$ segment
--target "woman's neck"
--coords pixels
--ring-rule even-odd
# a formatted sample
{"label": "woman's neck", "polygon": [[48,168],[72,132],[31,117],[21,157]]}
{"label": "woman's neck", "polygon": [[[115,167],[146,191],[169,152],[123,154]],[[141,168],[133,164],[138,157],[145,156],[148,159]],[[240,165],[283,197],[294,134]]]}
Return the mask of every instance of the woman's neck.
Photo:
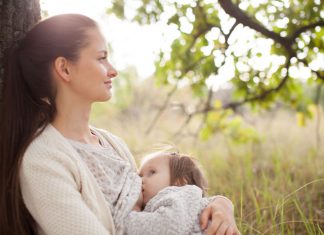
{"label": "woman's neck", "polygon": [[89,126],[89,118],[91,109],[91,105],[65,104],[67,103],[57,103],[57,113],[54,120],[51,124],[66,138],[89,144],[93,144],[95,145],[99,144],[99,140],[95,135],[91,133]]}

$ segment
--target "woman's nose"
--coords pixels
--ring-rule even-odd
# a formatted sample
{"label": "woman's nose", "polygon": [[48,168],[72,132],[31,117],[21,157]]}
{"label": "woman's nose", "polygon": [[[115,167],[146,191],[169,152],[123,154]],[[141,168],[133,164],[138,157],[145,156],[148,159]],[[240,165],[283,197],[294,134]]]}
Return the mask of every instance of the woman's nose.
{"label": "woman's nose", "polygon": [[109,63],[108,62],[107,75],[109,78],[113,78],[117,76],[118,74],[117,70]]}

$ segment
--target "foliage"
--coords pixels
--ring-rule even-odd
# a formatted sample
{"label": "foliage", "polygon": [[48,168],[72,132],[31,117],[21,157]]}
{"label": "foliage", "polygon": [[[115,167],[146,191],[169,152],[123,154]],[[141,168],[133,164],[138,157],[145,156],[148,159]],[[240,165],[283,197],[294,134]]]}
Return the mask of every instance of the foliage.
{"label": "foliage", "polygon": [[[220,132],[233,141],[233,143],[237,143],[241,144],[246,143],[252,141],[257,142],[259,141],[259,137],[257,133],[254,128],[250,127],[243,123],[243,119],[237,116],[233,116],[232,110],[219,110],[215,111],[209,111],[206,117],[206,120],[204,120],[204,126],[200,132],[200,138],[203,140],[208,140],[213,133]],[[218,100],[214,104],[215,108],[220,108],[222,103]]]}
{"label": "foliage", "polygon": [[[308,108],[313,102],[318,104],[319,100],[307,98],[303,88],[305,84],[322,86],[324,79],[323,63],[324,53],[324,7],[320,0],[314,1],[291,0],[277,1],[264,1],[188,0],[177,1],[173,0],[131,0],[137,12],[131,19],[143,24],[158,22],[163,22],[176,28],[179,36],[172,43],[170,51],[162,51],[156,63],[156,77],[158,84],[178,84],[180,80],[190,86],[196,98],[203,100],[204,108],[197,108],[196,113],[207,112],[213,112],[213,86],[208,84],[215,82],[229,81],[232,85],[233,93],[232,100],[223,105],[221,110],[215,110],[222,116],[228,116],[225,109],[231,109],[235,111],[238,106],[249,103],[253,109],[270,108],[272,104],[279,100],[289,105],[298,112],[299,117],[310,117]],[[114,1],[111,11],[121,17],[125,17],[125,10],[130,2],[126,0],[122,1]],[[206,122],[200,135],[205,137],[216,130],[210,122]],[[205,121],[207,116],[213,116],[213,114],[205,114]]]}

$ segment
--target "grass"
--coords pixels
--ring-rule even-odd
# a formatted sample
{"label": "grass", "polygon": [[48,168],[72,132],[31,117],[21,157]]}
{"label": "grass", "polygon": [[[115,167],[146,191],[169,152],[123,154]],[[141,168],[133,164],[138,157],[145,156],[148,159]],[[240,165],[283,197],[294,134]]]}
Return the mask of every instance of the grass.
{"label": "grass", "polygon": [[[295,235],[324,235],[324,129],[323,124],[319,133],[323,133],[321,143],[316,143],[316,121],[311,119],[306,127],[297,127],[295,115],[286,111],[280,111],[255,115],[248,114],[248,120],[260,135],[260,141],[241,145],[234,144],[228,139],[220,134],[214,136],[207,141],[202,141],[185,136],[176,139],[171,137],[182,119],[172,111],[163,114],[150,134],[145,134],[145,130],[157,111],[145,102],[133,102],[129,108],[121,110],[104,105],[97,106],[95,111],[98,115],[92,118],[95,125],[107,129],[123,138],[130,148],[138,161],[146,153],[152,151],[157,144],[162,143],[175,144],[181,152],[189,153],[199,159],[209,180],[209,194],[222,194],[231,199],[235,205],[235,214],[238,226],[242,234]],[[152,101],[152,96],[144,94],[147,99]],[[323,117],[320,123],[324,123]]]}
{"label": "grass", "polygon": [[208,174],[210,182],[210,189],[212,194],[220,193],[228,196],[236,204],[236,211],[237,221],[243,234],[321,234],[319,228],[324,226],[324,190],[324,177],[320,172],[316,170],[316,164],[320,161],[306,162],[302,167],[290,159],[281,159],[278,164],[278,158],[274,155],[275,161],[262,159],[257,160],[251,155],[242,160],[242,156],[236,155],[231,159],[225,159],[219,158],[201,160]]}
{"label": "grass", "polygon": [[[324,154],[313,149],[306,136],[301,135],[300,142],[292,144],[287,136],[292,133],[287,132],[286,135],[277,136],[281,140],[273,144],[269,144],[266,139],[262,142],[241,146],[227,146],[230,150],[230,154],[218,154],[219,151],[216,146],[207,148],[212,154],[206,156],[204,149],[199,150],[196,155],[203,156],[200,160],[206,170],[210,183],[210,190],[212,194],[220,193],[226,195],[235,203],[237,220],[242,234],[323,234],[324,222]],[[295,148],[300,150],[299,155]],[[303,145],[309,145],[308,149]],[[276,128],[273,129],[275,133]]]}

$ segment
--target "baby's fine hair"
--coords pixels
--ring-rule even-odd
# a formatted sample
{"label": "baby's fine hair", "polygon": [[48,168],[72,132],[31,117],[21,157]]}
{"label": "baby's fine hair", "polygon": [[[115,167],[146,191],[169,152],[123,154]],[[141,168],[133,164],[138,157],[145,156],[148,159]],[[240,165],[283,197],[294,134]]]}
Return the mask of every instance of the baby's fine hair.
{"label": "baby's fine hair", "polygon": [[170,178],[170,185],[175,186],[194,185],[202,189],[203,193],[203,196],[205,196],[207,190],[208,184],[206,179],[203,173],[197,160],[189,155],[183,154],[176,152],[171,152],[163,150],[159,151],[147,155],[142,159],[142,163],[152,158],[157,157],[164,157],[169,160]]}
{"label": "baby's fine hair", "polygon": [[202,189],[203,195],[204,196],[206,195],[208,187],[208,183],[199,163],[196,159],[186,154],[184,154],[177,152],[173,152],[169,150],[175,147],[168,145],[166,146],[162,146],[163,149],[146,155],[142,160],[142,165],[146,161],[152,158],[157,157],[163,157],[168,158],[169,162],[170,176],[170,185],[175,186],[194,185]]}
{"label": "baby's fine hair", "polygon": [[208,184],[206,179],[201,169],[197,160],[187,155],[174,152],[166,152],[158,154],[169,158],[170,174],[171,181],[170,184],[173,185],[195,185],[200,188],[201,188],[203,192],[203,196],[205,196],[207,190]]}

